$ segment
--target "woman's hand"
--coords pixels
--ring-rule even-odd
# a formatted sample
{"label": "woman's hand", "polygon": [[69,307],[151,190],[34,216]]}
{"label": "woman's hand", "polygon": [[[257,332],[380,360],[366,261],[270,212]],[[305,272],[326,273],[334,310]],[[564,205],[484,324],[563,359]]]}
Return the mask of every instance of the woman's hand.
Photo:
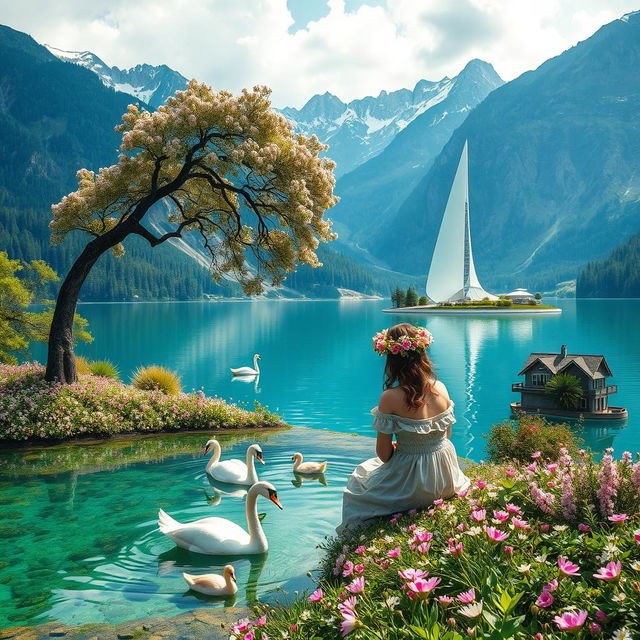
{"label": "woman's hand", "polygon": [[376,444],[376,453],[382,462],[388,462],[395,451],[396,445],[392,440],[393,436],[392,434],[388,434],[378,433]]}

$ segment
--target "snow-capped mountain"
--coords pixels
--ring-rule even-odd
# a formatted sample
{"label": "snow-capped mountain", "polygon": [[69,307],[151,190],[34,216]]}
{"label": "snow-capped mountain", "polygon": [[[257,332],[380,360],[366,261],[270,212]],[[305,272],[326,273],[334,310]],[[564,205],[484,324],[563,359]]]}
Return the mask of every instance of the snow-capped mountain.
{"label": "snow-capped mountain", "polygon": [[131,95],[155,108],[163,104],[168,97],[178,90],[184,89],[187,83],[187,79],[179,73],[165,65],[154,66],[146,64],[141,64],[129,69],[121,69],[115,66],[110,67],[96,55],[88,51],[81,52],[61,50],[49,45],[43,45],[54,55],[61,60],[82,66],[94,72],[106,86]]}
{"label": "snow-capped mountain", "polygon": [[[337,162],[336,175],[341,176],[381,153],[386,146],[409,124],[430,109],[446,100],[453,88],[460,84],[463,73],[453,78],[446,77],[438,81],[420,80],[413,89],[401,89],[393,92],[381,91],[377,97],[366,97],[345,103],[329,92],[314,96],[300,109],[287,107],[282,110],[283,115],[290,119],[297,131],[306,135],[316,134],[321,141],[330,145],[329,156]],[[491,68],[492,76],[487,83],[491,89],[503,83]],[[478,101],[471,100],[468,108],[473,108]]]}

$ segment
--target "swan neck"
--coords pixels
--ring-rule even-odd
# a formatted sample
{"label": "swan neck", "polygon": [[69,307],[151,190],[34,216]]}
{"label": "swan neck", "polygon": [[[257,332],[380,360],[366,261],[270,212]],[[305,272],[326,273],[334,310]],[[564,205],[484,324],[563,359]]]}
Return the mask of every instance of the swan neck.
{"label": "swan neck", "polygon": [[255,465],[255,451],[248,447],[246,454],[247,478],[251,483],[251,484],[255,484],[258,480]]}
{"label": "swan neck", "polygon": [[212,454],[206,468],[209,469],[214,465],[218,463],[220,459],[221,455],[221,447],[217,441],[213,443],[212,448],[213,449]]}
{"label": "swan neck", "polygon": [[297,469],[298,469],[302,461],[303,460],[299,457],[296,457],[295,460],[293,468],[294,473]]}
{"label": "swan neck", "polygon": [[260,370],[258,362],[258,359],[257,355],[254,355],[254,361],[253,359],[254,367],[254,369],[259,376]]}
{"label": "swan neck", "polygon": [[247,527],[251,545],[256,545],[264,552],[267,548],[267,541],[258,516],[257,507],[257,501],[258,493],[251,488],[249,491],[246,502],[246,513]]}

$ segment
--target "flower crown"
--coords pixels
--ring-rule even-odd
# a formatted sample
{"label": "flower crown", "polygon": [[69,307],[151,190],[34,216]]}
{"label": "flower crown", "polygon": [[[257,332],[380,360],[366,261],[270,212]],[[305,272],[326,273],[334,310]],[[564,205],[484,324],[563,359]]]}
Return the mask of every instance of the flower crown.
{"label": "flower crown", "polygon": [[433,336],[428,330],[422,327],[416,327],[416,332],[414,336],[406,335],[401,335],[395,340],[387,335],[389,330],[385,329],[373,335],[373,350],[381,356],[391,354],[405,356],[411,351],[415,351],[426,350],[434,340]]}

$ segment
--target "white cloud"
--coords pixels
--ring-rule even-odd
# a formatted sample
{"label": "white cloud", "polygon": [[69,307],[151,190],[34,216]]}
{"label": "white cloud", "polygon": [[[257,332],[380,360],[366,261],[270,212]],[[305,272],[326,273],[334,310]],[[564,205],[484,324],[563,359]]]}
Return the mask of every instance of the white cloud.
{"label": "white cloud", "polygon": [[454,76],[473,56],[489,61],[505,79],[511,79],[591,35],[601,25],[633,9],[635,0],[392,0],[361,5],[354,11],[346,11],[344,0],[328,0],[329,14],[292,33],[293,19],[284,0],[96,0],[90,3],[79,0],[26,0],[7,2],[0,4],[0,22],[33,35],[38,40],[64,49],[92,51],[111,64],[127,68],[139,63],[166,64],[187,75],[233,91],[260,83],[273,87],[274,104],[298,106],[314,94],[329,90],[344,100],[413,85],[419,78],[438,79],[445,75]]}

